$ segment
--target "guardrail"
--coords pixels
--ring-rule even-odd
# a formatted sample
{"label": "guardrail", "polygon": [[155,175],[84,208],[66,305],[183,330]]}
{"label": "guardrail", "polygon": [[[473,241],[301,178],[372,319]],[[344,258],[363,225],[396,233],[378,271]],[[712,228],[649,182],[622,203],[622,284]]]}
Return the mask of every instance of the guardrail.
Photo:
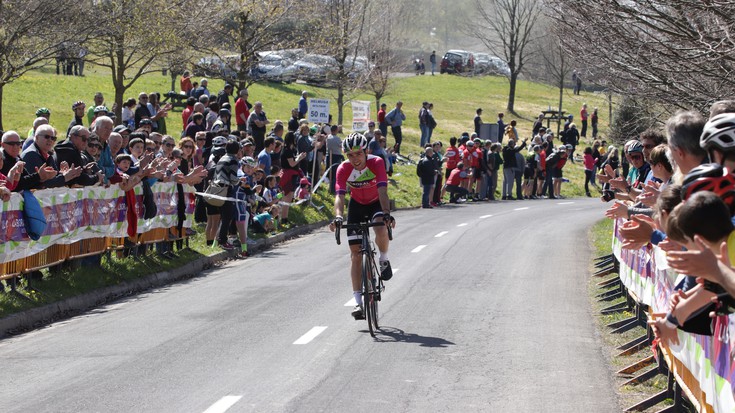
{"label": "guardrail", "polygon": [[140,184],[125,193],[116,184],[109,187],[59,188],[34,191],[34,195],[43,209],[48,224],[38,240],[31,240],[25,229],[23,195],[13,192],[10,201],[2,203],[0,210],[0,280],[14,280],[19,276],[68,261],[101,254],[110,251],[153,243],[171,241],[182,241],[186,239],[185,229],[192,227],[195,198],[193,186],[159,182],[152,185],[149,192]]}
{"label": "guardrail", "polygon": [[[679,345],[669,347],[657,342],[653,348],[654,355],[618,372],[628,374],[633,373],[648,365],[658,362],[658,369],[651,370],[632,379],[628,383],[639,382],[660,373],[669,375],[668,389],[626,410],[631,411],[645,410],[666,398],[674,398],[675,406],[661,411],[678,411],[682,395],[700,412],[735,412],[735,363],[732,358],[735,351],[735,315],[716,317],[713,321],[714,336],[704,336],[690,333],[677,329]],[[669,311],[669,299],[673,292],[679,274],[668,268],[665,251],[653,246],[646,246],[639,250],[622,249],[622,239],[617,232],[623,220],[616,220],[614,226],[612,245],[613,256],[599,258],[598,268],[603,267],[596,275],[603,275],[618,271],[618,279],[605,281],[599,284],[613,289],[598,296],[602,300],[625,296],[628,302],[605,308],[603,314],[630,309],[635,315],[631,318],[608,325],[619,332],[638,326],[647,328],[647,335],[618,348],[624,352],[648,347],[653,341],[653,335],[646,323],[647,319],[659,317]]]}

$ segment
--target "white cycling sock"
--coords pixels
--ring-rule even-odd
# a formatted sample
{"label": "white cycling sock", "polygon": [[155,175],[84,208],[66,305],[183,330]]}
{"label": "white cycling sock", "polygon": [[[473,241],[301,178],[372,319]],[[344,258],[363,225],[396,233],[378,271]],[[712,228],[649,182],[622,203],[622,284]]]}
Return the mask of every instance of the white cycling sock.
{"label": "white cycling sock", "polygon": [[388,252],[386,251],[387,252],[380,251],[379,254],[379,262],[382,262],[389,261],[388,256]]}
{"label": "white cycling sock", "polygon": [[361,291],[353,291],[353,295],[356,303],[356,305],[362,305],[362,296]]}

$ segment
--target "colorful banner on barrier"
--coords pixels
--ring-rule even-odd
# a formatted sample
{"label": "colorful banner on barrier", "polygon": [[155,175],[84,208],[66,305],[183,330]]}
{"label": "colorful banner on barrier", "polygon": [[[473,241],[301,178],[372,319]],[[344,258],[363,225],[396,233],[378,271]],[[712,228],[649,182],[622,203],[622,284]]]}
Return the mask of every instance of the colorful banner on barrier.
{"label": "colorful banner on barrier", "polygon": [[[690,375],[687,379],[696,381],[704,396],[700,401],[708,404],[717,412],[735,412],[735,366],[733,362],[735,355],[735,315],[717,317],[714,321],[714,336],[703,336],[678,330],[680,345],[669,348],[670,353],[687,369]],[[666,260],[666,253],[656,247],[645,247],[638,251],[622,249],[622,241],[618,234],[618,228],[622,221],[616,221],[613,239],[613,251],[620,263],[620,277],[623,284],[639,298],[640,302],[649,305],[654,313],[666,313],[669,309],[669,300],[679,275],[667,267]]]}
{"label": "colorful banner on barrier", "polygon": [[[23,196],[13,192],[10,201],[1,203],[0,212],[0,262],[9,262],[36,254],[55,244],[70,244],[85,239],[111,237],[125,237],[127,229],[125,193],[116,185],[110,187],[60,188],[40,190],[33,192],[44,212],[47,222],[46,229],[38,241],[33,241],[27,236],[23,220]],[[178,195],[175,183],[156,183],[152,188],[158,211],[157,215],[149,220],[138,219],[138,234],[154,228],[167,228],[176,226],[178,222]],[[186,220],[183,227],[191,227],[193,221],[194,203],[194,188],[185,184]],[[143,217],[142,186],[135,187],[139,217]]]}

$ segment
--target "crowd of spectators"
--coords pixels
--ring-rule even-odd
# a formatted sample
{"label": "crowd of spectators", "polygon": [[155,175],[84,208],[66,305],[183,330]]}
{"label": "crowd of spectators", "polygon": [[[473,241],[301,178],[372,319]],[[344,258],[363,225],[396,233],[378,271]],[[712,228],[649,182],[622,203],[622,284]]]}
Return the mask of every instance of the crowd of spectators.
{"label": "crowd of spectators", "polygon": [[735,177],[732,173],[735,166],[735,101],[720,101],[711,106],[709,120],[696,112],[682,111],[669,118],[663,130],[649,130],[626,143],[621,157],[626,158],[630,166],[624,174],[619,167],[621,162],[617,159],[604,163],[597,178],[604,185],[603,200],[615,203],[606,211],[607,217],[624,220],[618,232],[623,240],[623,248],[630,249],[649,248],[652,244],[665,251],[668,266],[680,274],[676,281],[675,293],[671,296],[669,312],[664,317],[649,321],[654,332],[666,345],[678,344],[677,329],[703,335],[712,335],[712,316],[732,313],[735,288],[735,229],[733,225],[735,213]]}

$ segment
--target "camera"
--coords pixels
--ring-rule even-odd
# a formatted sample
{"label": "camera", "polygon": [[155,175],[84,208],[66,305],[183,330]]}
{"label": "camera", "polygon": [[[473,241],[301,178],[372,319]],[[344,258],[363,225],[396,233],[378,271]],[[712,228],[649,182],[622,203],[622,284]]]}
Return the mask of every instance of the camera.
{"label": "camera", "polygon": [[608,189],[604,189],[602,195],[602,199],[606,202],[608,202],[614,199],[615,198],[615,194],[614,191]]}

